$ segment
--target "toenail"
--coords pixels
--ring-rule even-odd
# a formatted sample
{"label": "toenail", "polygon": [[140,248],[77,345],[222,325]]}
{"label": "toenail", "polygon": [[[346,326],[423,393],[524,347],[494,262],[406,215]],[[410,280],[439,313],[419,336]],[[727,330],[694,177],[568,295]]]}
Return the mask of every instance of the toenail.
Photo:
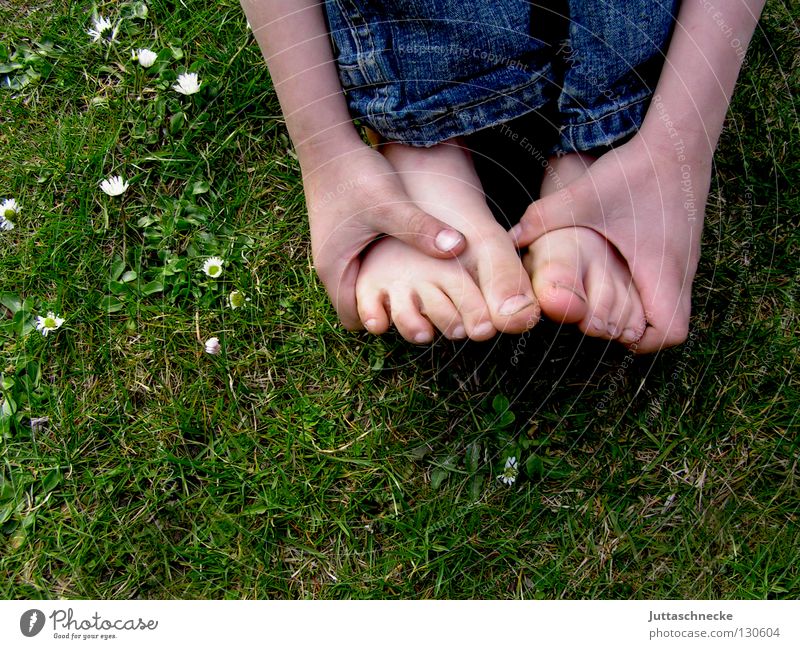
{"label": "toenail", "polygon": [[369,331],[371,331],[376,328],[378,324],[378,320],[374,318],[365,321],[364,324],[365,328]]}
{"label": "toenail", "polygon": [[622,336],[625,340],[629,341],[634,342],[638,340],[639,336],[636,331],[630,328],[626,328],[623,332]]}
{"label": "toenail", "polygon": [[452,337],[455,339],[462,339],[466,337],[466,331],[463,325],[457,325],[452,332]]}
{"label": "toenail", "polygon": [[530,297],[520,294],[508,299],[503,303],[498,312],[502,316],[510,316],[515,314],[534,303]]}
{"label": "toenail", "polygon": [[619,335],[619,331],[615,323],[609,323],[606,330],[608,334],[612,337],[616,337]]}
{"label": "toenail", "polygon": [[414,336],[414,342],[420,344],[425,344],[430,343],[432,339],[430,334],[427,332],[420,332]]}
{"label": "toenail", "polygon": [[590,328],[598,331],[602,331],[607,330],[602,320],[596,317],[592,317],[590,321]]}
{"label": "toenail", "polygon": [[488,322],[484,322],[479,324],[474,328],[473,333],[474,336],[482,337],[488,335],[492,333],[494,329],[492,323]]}
{"label": "toenail", "polygon": [[585,303],[587,302],[586,296],[579,293],[575,287],[561,282],[553,282],[553,288],[554,292],[560,289],[566,290],[574,294],[580,300]]}
{"label": "toenail", "polygon": [[443,252],[449,252],[459,244],[462,240],[462,236],[457,232],[453,230],[441,230],[435,238],[435,244],[438,249]]}

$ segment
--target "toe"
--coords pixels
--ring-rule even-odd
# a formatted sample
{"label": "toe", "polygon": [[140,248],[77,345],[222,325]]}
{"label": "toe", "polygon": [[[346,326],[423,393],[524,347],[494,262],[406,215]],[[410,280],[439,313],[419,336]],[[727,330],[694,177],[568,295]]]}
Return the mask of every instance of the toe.
{"label": "toe", "polygon": [[388,329],[390,325],[390,320],[385,306],[386,296],[384,292],[378,288],[366,282],[358,282],[356,291],[357,295],[357,306],[360,319],[364,326],[370,333],[379,335],[385,333]]}
{"label": "toe", "polygon": [[521,333],[529,329],[538,321],[539,310],[530,280],[509,237],[503,231],[500,236],[487,238],[481,249],[481,254],[477,264],[479,284],[495,326],[498,330],[510,333]]}
{"label": "toe", "polygon": [[644,333],[646,324],[644,313],[640,297],[631,279],[623,289],[625,297],[626,311],[622,333],[619,337],[619,341],[627,345],[631,345],[640,340]]}
{"label": "toe", "polygon": [[409,342],[416,344],[428,344],[432,342],[434,337],[434,331],[429,321],[421,314],[418,299],[411,291],[401,290],[390,291],[389,300],[392,320],[400,335]]}
{"label": "toe", "polygon": [[430,285],[425,285],[419,288],[419,294],[421,307],[420,311],[433,325],[436,329],[440,331],[449,339],[463,339],[467,335],[461,316],[450,298],[436,286]]}
{"label": "toe", "polygon": [[564,229],[547,234],[532,244],[524,259],[525,266],[531,277],[534,292],[543,312],[549,319],[559,323],[572,323],[579,322],[585,317],[587,308],[587,297],[582,276],[583,272],[575,229]]}
{"label": "toe", "polygon": [[494,325],[486,302],[480,290],[468,273],[464,272],[457,275],[444,276],[440,278],[440,288],[448,297],[460,315],[467,336],[476,341],[484,341],[496,335],[497,331]]}
{"label": "toe", "polygon": [[615,284],[611,281],[603,264],[599,260],[591,266],[586,274],[584,284],[587,294],[587,309],[584,317],[579,324],[579,328],[588,336],[610,339],[614,338],[618,327],[617,320],[617,315],[614,309],[617,302],[617,296]]}

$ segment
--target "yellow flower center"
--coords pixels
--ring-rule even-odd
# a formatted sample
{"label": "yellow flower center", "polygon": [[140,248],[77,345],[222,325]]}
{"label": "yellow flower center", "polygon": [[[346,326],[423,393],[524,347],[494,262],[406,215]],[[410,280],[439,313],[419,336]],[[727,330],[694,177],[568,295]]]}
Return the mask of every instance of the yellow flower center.
{"label": "yellow flower center", "polygon": [[11,208],[7,208],[4,212],[4,218],[9,218],[15,215],[15,211]]}
{"label": "yellow flower center", "polygon": [[51,317],[45,317],[44,322],[44,326],[49,329],[56,328],[57,324],[55,319]]}
{"label": "yellow flower center", "polygon": [[220,267],[216,265],[213,265],[209,266],[209,274],[212,276],[217,275],[220,271]]}

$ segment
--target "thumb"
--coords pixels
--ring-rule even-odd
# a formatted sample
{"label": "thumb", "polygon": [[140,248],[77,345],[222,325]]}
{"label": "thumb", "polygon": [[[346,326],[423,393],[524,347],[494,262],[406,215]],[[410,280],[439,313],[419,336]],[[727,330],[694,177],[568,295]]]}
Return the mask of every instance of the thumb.
{"label": "thumb", "polygon": [[526,247],[548,231],[577,226],[594,226],[593,220],[599,212],[599,202],[596,196],[596,192],[589,187],[587,192],[586,183],[578,180],[557,192],[541,198],[530,205],[526,210],[519,223],[512,227],[509,233],[519,247]]}
{"label": "thumb", "polygon": [[466,246],[466,241],[463,234],[419,208],[410,201],[387,205],[380,216],[380,222],[373,225],[374,229],[392,236],[401,240],[429,256],[440,258],[452,258],[463,252]]}

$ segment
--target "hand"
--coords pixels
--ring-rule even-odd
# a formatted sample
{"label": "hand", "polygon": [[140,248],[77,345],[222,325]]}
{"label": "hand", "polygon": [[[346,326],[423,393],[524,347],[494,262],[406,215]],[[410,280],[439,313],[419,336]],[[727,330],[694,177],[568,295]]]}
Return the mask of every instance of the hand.
{"label": "hand", "polygon": [[691,303],[691,286],[697,267],[705,204],[710,182],[711,161],[702,157],[690,159],[688,155],[679,153],[668,142],[653,147],[637,134],[627,143],[603,155],[585,173],[556,192],[533,203],[510,233],[520,247],[529,245],[546,231],[576,226],[589,227],[604,236],[618,251],[627,263],[643,304],[648,326],[643,337],[633,348],[641,354],[682,343],[687,337]]}
{"label": "hand", "polygon": [[344,326],[350,330],[360,329],[362,325],[357,312],[355,286],[360,266],[360,255],[365,248],[382,235],[387,234],[398,238],[432,257],[449,258],[460,254],[466,246],[464,236],[420,209],[410,200],[396,172],[379,152],[364,144],[314,169],[304,171],[304,182],[311,232],[312,252],[316,269]]}

